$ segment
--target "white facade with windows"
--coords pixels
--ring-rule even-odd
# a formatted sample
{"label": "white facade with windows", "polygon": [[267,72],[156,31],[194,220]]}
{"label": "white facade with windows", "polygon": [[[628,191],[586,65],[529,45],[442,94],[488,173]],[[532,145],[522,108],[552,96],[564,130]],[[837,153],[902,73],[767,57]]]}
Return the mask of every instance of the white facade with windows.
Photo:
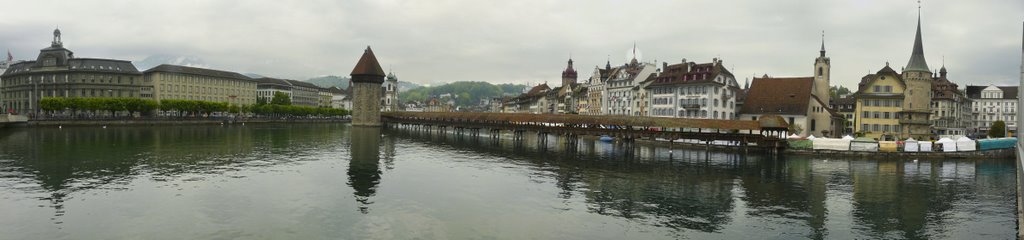
{"label": "white facade with windows", "polygon": [[988,86],[967,86],[967,91],[968,97],[972,100],[971,107],[974,125],[972,126],[976,135],[986,135],[989,129],[995,121],[1002,121],[1006,123],[1007,132],[1016,132],[1017,112],[1018,114],[1017,96],[1018,86],[998,86],[990,85]]}
{"label": "white facade with windows", "polygon": [[649,116],[660,117],[672,117],[710,119],[736,119],[738,110],[736,101],[737,93],[740,89],[733,75],[721,66],[722,60],[714,59],[712,63],[698,64],[689,61],[673,65],[665,65],[663,71],[646,88],[649,95],[650,107]]}

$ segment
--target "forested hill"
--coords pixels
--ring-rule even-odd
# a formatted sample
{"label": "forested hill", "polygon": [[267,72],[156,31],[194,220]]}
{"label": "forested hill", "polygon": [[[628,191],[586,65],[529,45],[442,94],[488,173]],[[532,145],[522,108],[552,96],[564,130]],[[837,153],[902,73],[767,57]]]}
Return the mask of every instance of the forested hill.
{"label": "forested hill", "polygon": [[526,85],[514,84],[500,84],[496,85],[485,82],[457,82],[436,86],[415,88],[408,91],[402,92],[398,95],[403,103],[410,100],[417,101],[426,101],[433,97],[437,97],[444,94],[451,94],[456,106],[473,106],[478,105],[481,99],[489,99],[505,95],[516,96],[522,93]]}

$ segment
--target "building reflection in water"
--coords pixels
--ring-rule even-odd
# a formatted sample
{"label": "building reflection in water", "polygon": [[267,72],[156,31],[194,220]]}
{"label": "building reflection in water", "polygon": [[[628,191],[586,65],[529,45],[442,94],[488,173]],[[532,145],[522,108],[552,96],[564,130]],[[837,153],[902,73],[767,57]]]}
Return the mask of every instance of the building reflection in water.
{"label": "building reflection in water", "polygon": [[349,179],[348,185],[353,188],[355,198],[360,204],[359,211],[365,214],[369,212],[369,206],[373,203],[371,199],[375,194],[376,190],[381,178],[380,159],[381,127],[352,127],[351,134],[351,149],[350,147],[351,158],[347,172]]}
{"label": "building reflection in water", "polygon": [[[581,198],[589,212],[625,218],[686,232],[720,233],[744,224],[762,225],[793,234],[786,237],[818,239],[859,237],[916,239],[949,236],[946,227],[958,225],[943,218],[956,213],[955,205],[970,204],[975,195],[1001,195],[989,192],[999,188],[1000,178],[1012,178],[1013,165],[1000,160],[985,161],[940,160],[930,161],[856,160],[798,156],[776,159],[726,152],[707,152],[702,149],[674,148],[674,159],[668,160],[668,150],[664,147],[637,146],[635,150],[625,150],[623,145],[582,139],[579,146],[566,148],[560,140],[546,146],[538,146],[530,135],[521,144],[502,139],[502,144],[468,144],[447,140],[446,136],[420,137],[402,130],[387,130],[388,134],[431,145],[438,145],[483,154],[482,158],[506,158],[538,170],[534,175],[548,177],[558,190],[555,196],[568,203]],[[992,169],[989,174],[975,175],[975,167]]]}

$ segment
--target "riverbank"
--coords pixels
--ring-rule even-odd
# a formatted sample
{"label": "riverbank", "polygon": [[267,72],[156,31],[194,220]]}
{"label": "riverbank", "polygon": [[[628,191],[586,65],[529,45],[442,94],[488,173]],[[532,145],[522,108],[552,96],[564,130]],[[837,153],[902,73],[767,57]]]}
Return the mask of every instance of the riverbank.
{"label": "riverbank", "polygon": [[[819,150],[797,149],[787,149],[781,152],[783,155],[806,156],[825,156],[837,158],[865,158],[880,159],[903,160],[928,159],[1011,159],[1015,157],[1016,151],[1015,147],[1008,149],[1001,149],[974,151],[958,152],[874,152],[852,151]],[[664,147],[675,147],[693,149],[706,149],[720,151],[762,151],[763,147],[753,146],[709,145],[703,144],[661,141],[643,140],[638,139],[637,142]]]}
{"label": "riverbank", "polygon": [[1010,148],[1006,149],[1000,149],[958,152],[876,152],[854,151],[818,150],[792,149],[785,150],[782,154],[793,155],[824,156],[836,157],[863,158],[869,157],[879,159],[904,159],[908,160],[915,159],[1010,159],[1014,158],[1016,152],[1015,148]]}
{"label": "riverbank", "polygon": [[112,119],[108,120],[32,120],[22,123],[15,123],[9,124],[5,127],[46,127],[69,126],[157,126],[180,125],[213,125],[250,124],[283,123],[346,123],[352,121],[349,119]]}

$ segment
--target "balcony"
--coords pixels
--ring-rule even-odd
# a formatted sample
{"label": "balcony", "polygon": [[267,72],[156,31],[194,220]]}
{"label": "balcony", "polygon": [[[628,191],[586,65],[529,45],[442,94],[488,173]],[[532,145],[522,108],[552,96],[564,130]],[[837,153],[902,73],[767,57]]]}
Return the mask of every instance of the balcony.
{"label": "balcony", "polygon": [[900,124],[922,125],[929,125],[931,124],[929,120],[927,119],[908,119],[903,118],[899,119],[899,121]]}
{"label": "balcony", "polygon": [[698,104],[681,104],[680,106],[685,109],[699,109],[702,107]]}

